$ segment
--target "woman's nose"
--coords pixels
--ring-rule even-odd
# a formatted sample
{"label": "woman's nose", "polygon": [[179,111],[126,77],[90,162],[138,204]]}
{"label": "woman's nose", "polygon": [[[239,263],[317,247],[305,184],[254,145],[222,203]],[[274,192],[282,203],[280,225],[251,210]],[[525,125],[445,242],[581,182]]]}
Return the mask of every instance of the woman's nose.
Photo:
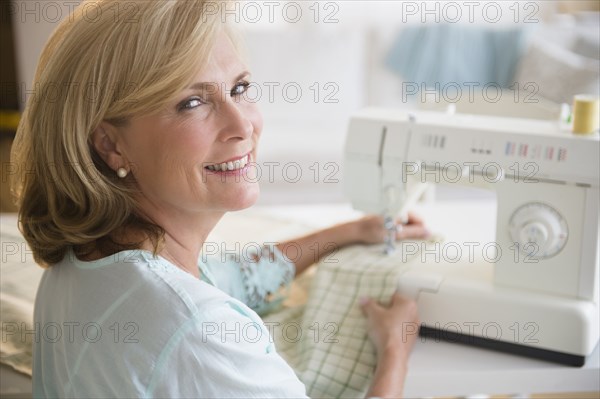
{"label": "woman's nose", "polygon": [[219,118],[221,119],[220,140],[225,141],[232,139],[246,139],[251,137],[254,130],[254,128],[251,117],[252,117],[252,111],[240,103],[233,99],[229,99],[222,103],[219,110]]}

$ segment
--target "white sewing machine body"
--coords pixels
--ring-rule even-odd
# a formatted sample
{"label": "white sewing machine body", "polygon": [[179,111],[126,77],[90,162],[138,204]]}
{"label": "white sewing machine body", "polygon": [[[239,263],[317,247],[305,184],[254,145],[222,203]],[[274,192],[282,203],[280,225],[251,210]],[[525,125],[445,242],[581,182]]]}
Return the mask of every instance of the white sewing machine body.
{"label": "white sewing machine body", "polygon": [[600,142],[598,136],[576,136],[559,129],[557,123],[534,120],[424,112],[407,114],[391,110],[367,109],[353,117],[350,123],[345,152],[345,191],[355,208],[368,212],[396,213],[407,198],[412,182],[473,185],[493,190],[497,197],[496,238],[489,260],[446,262],[409,268],[402,276],[398,289],[418,300],[422,323],[421,334],[447,340],[453,340],[573,365],[582,365],[597,344],[599,335],[599,216]]}

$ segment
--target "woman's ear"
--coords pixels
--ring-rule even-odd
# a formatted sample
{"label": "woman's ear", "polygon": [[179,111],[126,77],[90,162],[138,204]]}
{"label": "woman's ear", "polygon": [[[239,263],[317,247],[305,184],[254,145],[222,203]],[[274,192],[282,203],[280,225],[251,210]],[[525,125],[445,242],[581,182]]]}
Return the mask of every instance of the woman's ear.
{"label": "woman's ear", "polygon": [[119,150],[116,142],[117,134],[116,128],[108,122],[102,121],[94,131],[92,132],[91,139],[92,144],[95,150],[98,154],[110,168],[116,171],[120,168],[128,169],[126,160],[123,155]]}

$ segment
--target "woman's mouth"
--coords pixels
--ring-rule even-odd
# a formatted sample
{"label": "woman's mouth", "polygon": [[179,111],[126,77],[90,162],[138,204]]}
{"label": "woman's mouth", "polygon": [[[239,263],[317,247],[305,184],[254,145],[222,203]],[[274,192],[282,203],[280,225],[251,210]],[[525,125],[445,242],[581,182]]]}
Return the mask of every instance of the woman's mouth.
{"label": "woman's mouth", "polygon": [[250,154],[246,154],[246,155],[238,159],[232,160],[225,162],[214,164],[206,166],[205,169],[215,172],[226,172],[242,170],[250,161]]}

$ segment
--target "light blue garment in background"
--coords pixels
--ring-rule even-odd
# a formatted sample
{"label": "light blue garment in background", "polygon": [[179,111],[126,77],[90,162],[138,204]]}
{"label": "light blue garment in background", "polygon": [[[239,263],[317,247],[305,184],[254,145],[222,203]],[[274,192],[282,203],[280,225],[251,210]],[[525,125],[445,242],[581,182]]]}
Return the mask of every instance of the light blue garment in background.
{"label": "light blue garment in background", "polygon": [[165,260],[146,251],[126,251],[92,262],[81,262],[70,251],[63,260],[45,271],[36,298],[34,317],[36,336],[33,365],[33,397],[195,397],[227,398],[306,397],[305,388],[290,367],[277,353],[267,329],[258,315],[243,302],[247,302],[258,310],[267,310],[282,300],[282,290],[289,285],[294,275],[294,266],[273,247],[270,253],[256,261],[217,255],[199,261],[202,281]]}
{"label": "light blue garment in background", "polygon": [[449,83],[454,83],[462,86],[466,83],[493,84],[504,88],[512,85],[517,66],[524,48],[527,31],[522,28],[504,29],[489,29],[453,24],[435,24],[415,27],[409,26],[400,32],[386,59],[386,65],[406,82],[414,82],[420,87],[423,82],[426,88],[443,87]]}

